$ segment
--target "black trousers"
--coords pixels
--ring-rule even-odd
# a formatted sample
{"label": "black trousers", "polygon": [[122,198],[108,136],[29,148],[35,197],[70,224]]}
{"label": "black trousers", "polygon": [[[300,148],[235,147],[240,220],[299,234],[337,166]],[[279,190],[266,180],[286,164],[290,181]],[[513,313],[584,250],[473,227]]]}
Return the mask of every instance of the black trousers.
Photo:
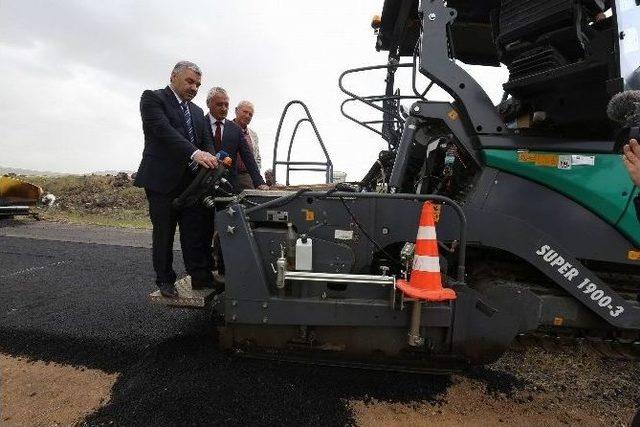
{"label": "black trousers", "polygon": [[160,193],[145,189],[149,205],[149,214],[153,226],[152,241],[152,253],[153,265],[156,275],[156,283],[174,283],[176,279],[176,274],[173,268],[173,245],[176,226],[179,226],[181,246],[184,264],[187,272],[192,278],[192,282],[209,283],[213,280],[212,271],[213,267],[212,242],[214,227],[214,212],[200,205],[184,208],[177,212],[170,203],[182,192],[186,185],[180,185],[177,189],[167,194]]}

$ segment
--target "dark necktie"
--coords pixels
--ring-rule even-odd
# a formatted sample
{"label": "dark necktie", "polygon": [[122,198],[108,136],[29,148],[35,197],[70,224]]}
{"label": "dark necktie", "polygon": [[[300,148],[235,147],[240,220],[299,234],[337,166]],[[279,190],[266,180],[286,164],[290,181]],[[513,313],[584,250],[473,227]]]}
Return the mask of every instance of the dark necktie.
{"label": "dark necktie", "polygon": [[[194,145],[196,145],[194,131],[192,123],[191,116],[188,106],[186,102],[180,104],[182,109],[187,127],[187,131],[190,142]],[[188,166],[192,172],[196,172],[198,169],[198,164],[192,159]]]}
{"label": "dark necktie", "polygon": [[190,142],[194,145],[196,145],[195,139],[195,135],[192,123],[191,116],[188,106],[186,102],[185,102],[181,104],[181,105],[187,127],[187,131]]}
{"label": "dark necktie", "polygon": [[222,122],[220,121],[216,121],[215,124],[216,126],[214,138],[216,151],[220,151],[221,147],[221,143],[222,135],[221,137],[222,132],[221,125],[222,127]]}

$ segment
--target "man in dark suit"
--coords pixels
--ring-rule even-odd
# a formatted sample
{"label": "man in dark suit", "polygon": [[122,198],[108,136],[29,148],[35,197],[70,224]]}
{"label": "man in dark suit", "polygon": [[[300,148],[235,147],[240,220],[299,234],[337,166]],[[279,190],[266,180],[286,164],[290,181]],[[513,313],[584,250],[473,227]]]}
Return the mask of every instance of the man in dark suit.
{"label": "man in dark suit", "polygon": [[201,72],[198,66],[188,61],[182,61],[175,65],[170,78],[170,85],[163,89],[144,91],[141,97],[140,106],[145,141],[143,156],[133,185],[145,188],[149,206],[149,212],[153,227],[152,246],[152,255],[157,285],[164,296],[177,297],[175,286],[176,274],[173,268],[173,241],[176,227],[179,223],[181,246],[186,270],[191,276],[193,289],[213,286],[211,246],[211,235],[213,231],[213,214],[202,206],[188,207],[178,211],[172,208],[171,202],[183,192],[195,176],[194,169],[199,165],[208,168],[217,167],[213,144],[202,109],[191,102],[197,93],[201,80]]}
{"label": "man in dark suit", "polygon": [[[250,176],[255,188],[263,190],[269,189],[262,178],[252,151],[249,147],[242,131],[238,125],[232,121],[226,119],[229,108],[229,97],[226,91],[220,87],[213,87],[207,95],[207,104],[209,111],[205,119],[207,130],[214,142],[214,146],[217,152],[222,150],[228,154],[231,159],[242,159]],[[224,276],[224,265],[220,243],[217,235],[214,244],[214,264],[219,277]],[[238,164],[234,161],[229,180],[237,193],[242,190],[238,182]],[[217,278],[216,282],[220,283]]]}
{"label": "man in dark suit", "polygon": [[[245,165],[253,183],[255,188],[262,189],[269,189],[263,180],[257,165],[253,153],[246,140],[242,131],[238,125],[232,121],[226,119],[229,108],[229,96],[223,88],[215,87],[209,91],[207,98],[207,105],[209,108],[209,113],[206,117],[206,130],[214,141],[214,145],[216,152],[221,150],[227,153],[233,159],[237,159],[239,155]],[[230,180],[236,191],[240,190],[237,180],[238,172],[238,165],[235,161],[231,173]]]}

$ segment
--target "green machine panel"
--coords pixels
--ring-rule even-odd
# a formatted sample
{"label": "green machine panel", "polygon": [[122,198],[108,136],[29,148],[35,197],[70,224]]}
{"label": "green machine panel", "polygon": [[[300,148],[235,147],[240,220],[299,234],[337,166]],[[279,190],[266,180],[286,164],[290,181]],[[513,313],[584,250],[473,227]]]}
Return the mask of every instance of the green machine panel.
{"label": "green machine panel", "polygon": [[564,195],[582,205],[614,226],[635,244],[640,246],[640,226],[631,200],[638,191],[631,181],[619,155],[615,154],[580,154],[549,152],[542,152],[489,149],[482,152],[487,165],[539,183]]}

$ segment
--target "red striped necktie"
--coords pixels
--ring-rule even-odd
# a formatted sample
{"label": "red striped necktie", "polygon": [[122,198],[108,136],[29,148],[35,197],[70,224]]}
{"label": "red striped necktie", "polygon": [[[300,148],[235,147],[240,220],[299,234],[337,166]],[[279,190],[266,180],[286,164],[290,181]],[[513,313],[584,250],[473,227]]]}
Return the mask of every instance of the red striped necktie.
{"label": "red striped necktie", "polygon": [[214,138],[216,151],[220,151],[221,147],[221,138],[222,140],[221,134],[221,130],[222,122],[220,121],[216,121],[215,124],[216,126]]}

